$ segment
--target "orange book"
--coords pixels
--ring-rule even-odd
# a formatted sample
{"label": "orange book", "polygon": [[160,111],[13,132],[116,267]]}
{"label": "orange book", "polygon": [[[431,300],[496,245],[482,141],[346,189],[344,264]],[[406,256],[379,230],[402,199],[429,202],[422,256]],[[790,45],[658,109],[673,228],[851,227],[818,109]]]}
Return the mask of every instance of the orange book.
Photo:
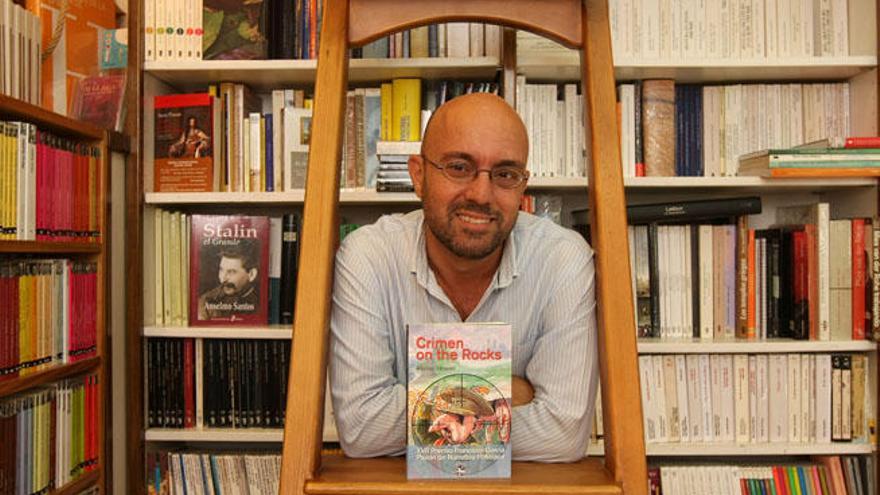
{"label": "orange book", "polygon": [[819,266],[816,224],[805,224],[804,229],[807,247],[807,289],[809,321],[809,340],[818,340],[819,306],[819,293],[818,274]]}
{"label": "orange book", "polygon": [[876,177],[880,176],[880,167],[861,167],[857,168],[778,168],[770,169],[767,177],[774,178],[812,178],[819,177],[824,178],[847,177]]}
{"label": "orange book", "polygon": [[748,269],[747,282],[748,286],[746,338],[752,339],[756,338],[756,278],[755,253],[755,233],[754,229],[748,229],[748,239],[747,262]]}

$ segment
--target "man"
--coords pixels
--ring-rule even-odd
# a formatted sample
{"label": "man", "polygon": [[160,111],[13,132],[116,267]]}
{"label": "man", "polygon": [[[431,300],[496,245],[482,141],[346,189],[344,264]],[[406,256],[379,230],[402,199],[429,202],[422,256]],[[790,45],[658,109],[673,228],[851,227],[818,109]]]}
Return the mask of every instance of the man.
{"label": "man", "polygon": [[437,110],[426,130],[420,156],[411,156],[408,167],[424,209],[401,216],[388,216],[347,236],[337,255],[331,324],[331,383],[333,404],[342,447],[350,457],[403,454],[406,442],[406,324],[428,322],[499,321],[512,323],[513,414],[511,439],[514,460],[573,461],[584,455],[590,430],[597,380],[594,268],[591,249],[580,236],[547,220],[517,212],[527,181],[528,138],[520,117],[501,99],[490,94],[473,94],[454,99]]}
{"label": "man", "polygon": [[227,319],[234,315],[256,312],[259,301],[259,296],[255,282],[258,274],[258,267],[253,256],[248,253],[246,248],[234,249],[228,249],[221,252],[218,270],[218,277],[220,285],[200,295],[198,308],[200,321],[220,318]]}

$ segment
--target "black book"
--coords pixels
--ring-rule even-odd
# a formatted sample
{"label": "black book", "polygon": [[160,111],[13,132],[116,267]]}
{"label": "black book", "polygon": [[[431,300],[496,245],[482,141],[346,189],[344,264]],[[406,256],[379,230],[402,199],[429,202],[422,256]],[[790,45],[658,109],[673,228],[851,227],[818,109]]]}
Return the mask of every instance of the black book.
{"label": "black book", "polygon": [[226,427],[231,426],[230,419],[231,413],[230,408],[229,373],[228,363],[229,355],[227,341],[223,340],[215,342],[217,353],[217,372],[216,377],[218,386],[216,387],[215,392],[217,399],[217,418],[219,427]]}
{"label": "black book", "polygon": [[299,249],[299,220],[297,214],[285,214],[282,221],[281,274],[280,308],[281,312],[280,323],[289,325],[293,323],[293,317],[297,280]]}
{"label": "black book", "polygon": [[779,279],[778,311],[777,320],[778,328],[774,329],[771,325],[768,337],[772,330],[777,338],[792,338],[792,325],[791,323],[793,315],[793,264],[794,262],[792,240],[792,231],[785,229],[780,229],[778,261]]}
{"label": "black book", "polygon": [[691,263],[692,317],[692,336],[696,338],[700,338],[701,325],[700,314],[700,294],[701,288],[700,284],[699,225],[693,223],[690,227],[690,259]]}
{"label": "black book", "polygon": [[650,337],[660,337],[660,315],[659,292],[659,283],[657,241],[657,223],[652,223],[648,225],[648,245],[650,284],[651,327],[651,333]]}
{"label": "black book", "polygon": [[634,126],[635,128],[634,145],[636,168],[637,172],[642,171],[641,175],[644,175],[644,162],[642,144],[642,118],[641,114],[642,110],[642,82],[637,80],[634,84],[634,103],[635,115]]}
{"label": "black book", "polygon": [[636,205],[627,206],[627,216],[629,224],[640,224],[653,222],[674,223],[692,222],[706,220],[726,220],[731,217],[761,213],[761,199],[757,197],[744,197],[713,200],[702,200]]}

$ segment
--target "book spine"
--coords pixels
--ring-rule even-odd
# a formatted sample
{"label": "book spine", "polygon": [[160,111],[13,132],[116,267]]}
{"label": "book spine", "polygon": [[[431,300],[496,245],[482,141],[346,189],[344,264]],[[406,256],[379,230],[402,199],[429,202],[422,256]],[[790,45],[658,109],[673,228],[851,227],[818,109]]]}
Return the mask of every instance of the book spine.
{"label": "book spine", "polygon": [[642,83],[642,105],[643,149],[645,165],[646,176],[675,176],[675,83],[671,80],[647,80]]}
{"label": "book spine", "polygon": [[865,242],[865,220],[860,218],[852,219],[852,244],[851,248],[852,258],[852,332],[851,339],[856,340],[865,340],[865,284],[867,276]]}

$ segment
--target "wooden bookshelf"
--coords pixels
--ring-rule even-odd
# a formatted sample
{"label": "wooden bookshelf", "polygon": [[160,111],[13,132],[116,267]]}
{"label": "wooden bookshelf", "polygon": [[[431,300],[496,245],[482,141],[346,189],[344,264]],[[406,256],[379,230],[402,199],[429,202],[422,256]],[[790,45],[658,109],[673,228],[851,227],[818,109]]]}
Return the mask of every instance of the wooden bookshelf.
{"label": "wooden bookshelf", "polygon": [[850,352],[872,353],[877,351],[877,343],[863,340],[821,341],[782,339],[750,340],[724,339],[720,340],[682,339],[652,339],[639,339],[638,348],[640,354],[690,354],[694,353],[715,354],[744,353],[827,353]]}
{"label": "wooden bookshelf", "polygon": [[97,486],[100,493],[106,493],[105,486],[106,448],[108,444],[106,436],[109,381],[108,363],[109,347],[107,332],[108,297],[106,284],[107,278],[107,239],[108,235],[107,204],[108,172],[110,159],[107,132],[94,126],[0,94],[0,119],[25,121],[36,125],[39,130],[43,130],[96,147],[101,155],[96,167],[97,227],[100,237],[96,242],[88,243],[45,241],[0,241],[0,253],[7,255],[34,255],[60,257],[93,262],[97,268],[96,319],[96,350],[94,356],[77,362],[59,365],[8,381],[0,383],[0,399],[60,380],[88,373],[97,375],[98,383],[97,407],[94,412],[97,426],[97,468],[65,486],[50,492],[50,494],[75,495],[92,486]]}
{"label": "wooden bookshelf", "polygon": [[51,367],[43,370],[7,381],[0,382],[0,399],[10,396],[23,391],[60,380],[89,372],[94,370],[102,365],[102,359],[99,355],[78,362]]}

